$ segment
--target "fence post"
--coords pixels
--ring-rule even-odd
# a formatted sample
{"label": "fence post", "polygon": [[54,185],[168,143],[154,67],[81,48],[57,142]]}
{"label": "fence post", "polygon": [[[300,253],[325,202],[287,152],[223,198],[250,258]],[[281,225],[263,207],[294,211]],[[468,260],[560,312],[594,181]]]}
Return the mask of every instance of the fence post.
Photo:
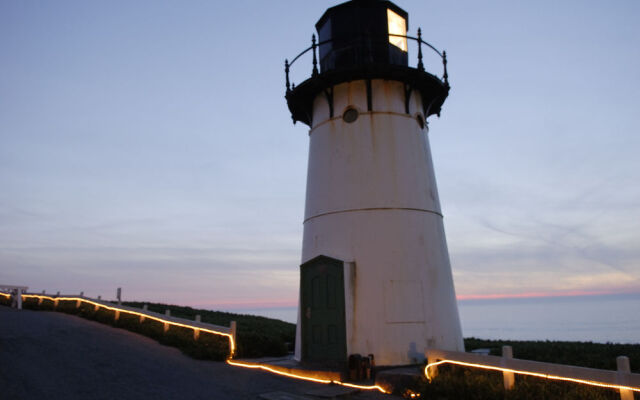
{"label": "fence post", "polygon": [[[198,340],[199,338],[200,329],[196,328],[194,328],[194,330],[193,334],[194,340]],[[198,313],[195,317],[195,322],[200,323],[201,321],[201,315],[199,314]]]}
{"label": "fence post", "polygon": [[[237,345],[237,326],[236,321],[231,321],[230,324],[230,333],[232,337],[233,341],[233,343]],[[233,357],[233,355],[231,347],[231,342],[230,344],[230,357]]]}
{"label": "fence post", "polygon": [[119,320],[120,312],[119,310],[115,310],[114,320],[117,321]]}
{"label": "fence post", "polygon": [[16,295],[17,297],[17,309],[20,310],[22,309],[22,288],[18,288],[17,291]]}
{"label": "fence post", "polygon": [[[438,370],[437,366],[433,366],[428,368],[428,375],[430,379],[435,378],[438,374]],[[438,359],[434,357],[428,352],[427,353],[427,365],[438,362]]]}
{"label": "fence post", "polygon": [[[618,372],[623,373],[630,373],[630,367],[629,358],[626,356],[618,356],[616,359]],[[621,400],[633,400],[634,396],[632,391],[627,389],[620,389],[620,396]]]}
{"label": "fence post", "polygon": [[[166,333],[169,329],[169,324],[165,322],[164,325],[164,333]],[[170,309],[167,309],[165,312],[165,316],[170,317],[171,313],[170,314]]]}
{"label": "fence post", "polygon": [[81,300],[78,299],[76,302],[76,308],[79,308],[81,304]]}
{"label": "fence post", "polygon": [[38,305],[39,307],[42,303],[43,302],[43,298],[41,297],[39,297],[38,300]]}
{"label": "fence post", "polygon": [[[148,305],[146,304],[144,304],[142,310],[144,311],[142,312],[148,311]],[[144,315],[140,315],[140,317],[139,322],[141,323],[145,320],[145,316]]]}
{"label": "fence post", "polygon": [[[505,390],[509,390],[513,389],[515,382],[515,377],[513,372],[503,371],[503,376],[504,386]],[[502,356],[504,360],[513,358],[513,352],[511,346],[502,346]]]}

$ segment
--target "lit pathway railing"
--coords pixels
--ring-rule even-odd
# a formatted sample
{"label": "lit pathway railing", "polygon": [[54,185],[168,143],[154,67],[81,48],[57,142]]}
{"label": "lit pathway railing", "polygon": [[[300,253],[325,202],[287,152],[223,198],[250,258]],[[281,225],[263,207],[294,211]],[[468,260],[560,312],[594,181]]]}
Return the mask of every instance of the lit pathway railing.
{"label": "lit pathway railing", "polygon": [[526,375],[546,379],[564,381],[600,387],[620,390],[622,400],[633,400],[633,392],[640,392],[640,374],[630,373],[628,358],[623,356],[618,358],[618,371],[603,370],[542,362],[510,358],[511,350],[510,346],[503,346],[503,357],[461,352],[429,349],[424,352],[428,362],[424,370],[426,378],[430,380],[437,374],[437,365],[452,364],[462,366],[503,372],[505,384],[505,389],[511,389],[514,384],[514,374]]}
{"label": "lit pathway railing", "polygon": [[[81,295],[57,295],[51,296],[43,294],[32,294],[22,293],[22,299],[38,299],[39,306],[45,300],[51,300],[54,304],[56,309],[60,301],[75,301],[77,309],[83,304],[88,304],[93,306],[96,311],[101,308],[115,312],[115,320],[119,319],[120,314],[126,314],[138,316],[141,323],[146,319],[157,321],[163,324],[166,332],[169,326],[183,327],[194,330],[194,337],[196,340],[200,332],[204,332],[228,337],[229,341],[229,348],[231,357],[235,353],[236,345],[236,325],[235,321],[231,321],[231,326],[227,327],[179,318],[142,309],[120,305],[116,305],[102,300],[88,298]],[[12,294],[8,293],[0,292],[0,296],[11,298]]]}

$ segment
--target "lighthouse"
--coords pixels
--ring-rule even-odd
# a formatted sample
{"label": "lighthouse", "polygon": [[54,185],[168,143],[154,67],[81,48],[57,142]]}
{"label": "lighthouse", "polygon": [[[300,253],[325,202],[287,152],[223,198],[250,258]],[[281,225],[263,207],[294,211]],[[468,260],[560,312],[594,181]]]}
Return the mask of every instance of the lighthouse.
{"label": "lighthouse", "polygon": [[[392,2],[379,0],[352,0],[328,9],[317,22],[311,46],[289,62],[285,61],[287,104],[294,122],[301,122],[309,126],[309,150],[295,358],[303,362],[344,365],[352,354],[373,358],[378,366],[406,365],[423,361],[425,347],[460,351],[464,349],[452,275],[428,138],[427,117],[438,115],[450,89],[446,68],[446,55],[423,40],[419,29],[416,36],[408,35],[408,14]],[[311,75],[298,85],[290,81],[289,70],[308,67]],[[435,51],[444,64],[425,68],[422,57],[425,51]],[[442,68],[440,75],[426,71],[432,67]],[[410,66],[409,48],[415,50],[413,61]],[[305,58],[312,63],[300,65]]]}

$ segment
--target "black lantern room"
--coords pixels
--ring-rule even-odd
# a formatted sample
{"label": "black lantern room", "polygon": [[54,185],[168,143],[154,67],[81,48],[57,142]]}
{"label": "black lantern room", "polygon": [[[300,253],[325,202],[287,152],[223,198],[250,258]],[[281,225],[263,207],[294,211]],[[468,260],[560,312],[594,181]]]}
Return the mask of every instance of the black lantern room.
{"label": "black lantern room", "polygon": [[[417,30],[417,37],[408,35],[408,13],[390,1],[384,0],[351,0],[328,9],[316,24],[319,41],[312,35],[312,45],[303,51],[290,62],[285,59],[286,89],[286,99],[294,122],[299,121],[311,126],[313,122],[312,108],[314,99],[323,92],[328,102],[331,115],[333,117],[333,86],[345,82],[357,80],[365,80],[369,89],[371,79],[385,79],[405,82],[406,104],[406,112],[409,112],[409,99],[413,91],[419,91],[423,100],[425,118],[433,114],[440,114],[441,107],[448,94],[450,88],[446,69],[446,53],[439,51],[421,38],[421,29]],[[311,77],[298,85],[290,82],[289,71],[298,60],[308,52],[312,53]],[[422,48],[434,50],[442,59],[444,70],[441,78],[426,71],[422,59]],[[415,68],[409,66],[409,45],[412,41],[416,43],[417,63]],[[371,91],[368,89],[368,106],[371,112]]]}
{"label": "black lantern room", "polygon": [[320,44],[319,49],[321,72],[338,69],[344,69],[375,64],[389,64],[407,66],[408,62],[406,36],[408,28],[408,13],[389,1],[354,0],[328,9],[316,24]]}

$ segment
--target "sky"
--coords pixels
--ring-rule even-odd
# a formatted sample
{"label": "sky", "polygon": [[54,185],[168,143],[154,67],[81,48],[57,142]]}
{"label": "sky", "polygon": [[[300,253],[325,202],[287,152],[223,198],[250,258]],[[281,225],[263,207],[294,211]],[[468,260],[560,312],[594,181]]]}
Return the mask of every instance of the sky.
{"label": "sky", "polygon": [[[309,45],[316,20],[338,1],[121,1],[98,2],[62,1],[0,1],[0,283],[28,285],[32,290],[113,298],[119,286],[125,299],[163,302],[220,309],[290,306],[297,304],[308,143],[307,126],[293,125],[284,98],[284,63]],[[640,23],[640,3],[634,0],[602,1],[448,1],[400,0],[396,3],[409,13],[409,34],[422,26],[423,38],[448,54],[451,91],[439,117],[429,118],[429,133],[457,295],[462,299],[640,292]],[[302,58],[292,69],[292,80],[299,83],[311,74],[311,60]],[[441,76],[441,65],[431,56],[425,59],[428,71]],[[415,49],[410,47],[410,61],[415,64]]]}

